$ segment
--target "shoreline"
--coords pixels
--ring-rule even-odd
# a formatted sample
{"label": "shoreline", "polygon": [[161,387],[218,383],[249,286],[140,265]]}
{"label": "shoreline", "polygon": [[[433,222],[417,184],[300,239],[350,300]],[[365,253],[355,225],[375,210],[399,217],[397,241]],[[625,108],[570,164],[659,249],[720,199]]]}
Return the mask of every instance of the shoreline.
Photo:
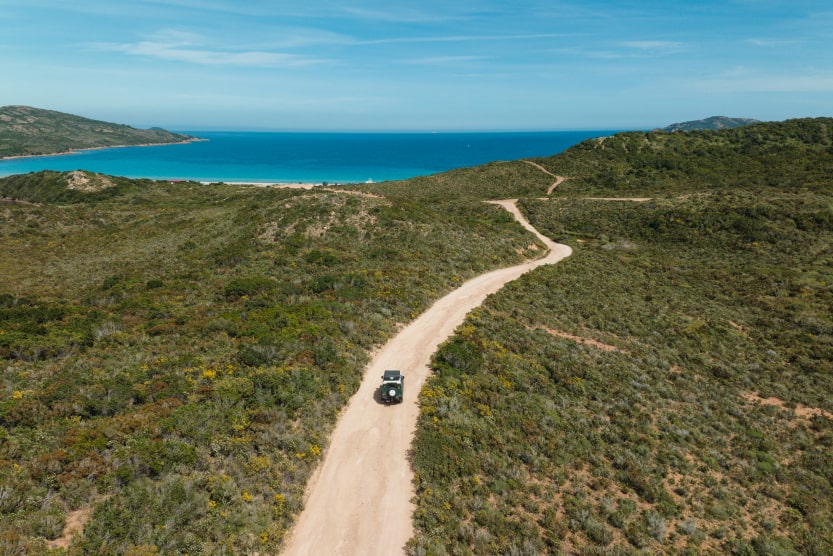
{"label": "shoreline", "polygon": [[[324,183],[300,182],[296,183],[290,182],[245,182],[209,181],[198,181],[202,185],[223,184],[233,186],[244,186],[267,187],[286,188],[309,189],[316,187],[327,187],[322,184]],[[172,183],[178,183],[180,180],[168,180]],[[182,181],[190,181],[188,180],[181,180]]]}
{"label": "shoreline", "polygon": [[202,185],[222,184],[233,186],[243,186],[266,187],[283,188],[300,189],[327,188],[351,185],[371,184],[376,182],[352,182],[348,181],[334,182],[292,182],[270,181],[253,182],[233,181],[214,181],[192,180],[161,180],[164,181],[169,181],[173,183],[192,181],[196,181]]}
{"label": "shoreline", "polygon": [[164,143],[122,144],[118,145],[78,148],[74,148],[67,151],[41,154],[14,155],[8,156],[0,156],[0,161],[35,158],[40,158],[62,156],[66,156],[91,151],[122,148],[137,147],[150,147],[187,144],[198,142],[207,142],[209,139],[195,137],[181,141]]}

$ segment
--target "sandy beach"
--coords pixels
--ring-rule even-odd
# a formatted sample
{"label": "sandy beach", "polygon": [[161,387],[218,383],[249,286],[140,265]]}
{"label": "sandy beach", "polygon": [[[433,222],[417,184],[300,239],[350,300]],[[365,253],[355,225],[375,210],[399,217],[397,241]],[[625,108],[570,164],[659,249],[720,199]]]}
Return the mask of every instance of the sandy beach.
{"label": "sandy beach", "polygon": [[[199,181],[203,185],[207,185],[220,183],[228,185],[239,186],[273,187],[283,188],[306,189],[311,189],[315,187],[328,187],[321,183],[298,183],[276,182],[234,182],[222,181],[218,182],[210,181]],[[171,180],[172,182],[183,181],[189,181],[187,180]]]}

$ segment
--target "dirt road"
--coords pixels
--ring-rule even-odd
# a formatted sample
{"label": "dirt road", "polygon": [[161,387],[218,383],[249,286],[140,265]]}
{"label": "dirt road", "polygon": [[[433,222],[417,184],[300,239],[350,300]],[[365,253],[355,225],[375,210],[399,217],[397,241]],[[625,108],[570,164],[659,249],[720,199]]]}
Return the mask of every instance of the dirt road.
{"label": "dirt road", "polygon": [[555,174],[551,172],[544,167],[532,161],[526,160],[522,160],[520,161],[533,166],[541,171],[546,174],[556,178],[556,181],[548,188],[547,193],[548,196],[552,194],[555,189],[562,183],[566,180],[566,178]]}
{"label": "dirt road", "polygon": [[[545,257],[513,267],[497,270],[472,279],[437,302],[384,346],[373,359],[366,370],[362,384],[341,415],[322,463],[309,485],[305,507],[287,542],[285,556],[328,555],[389,556],[403,553],[403,547],[413,534],[411,517],[414,509],[410,499],[414,496],[411,470],[407,455],[414,435],[418,414],[417,396],[428,375],[430,358],[440,344],[451,335],[469,311],[481,304],[488,295],[497,291],[506,283],[539,266],[554,263],[570,255],[571,250],[568,246],[557,244],[541,235],[522,217],[513,200],[494,202],[508,210],[549,248]],[[377,403],[375,393],[385,369],[400,369],[406,377],[404,402],[400,405],[387,406]]]}

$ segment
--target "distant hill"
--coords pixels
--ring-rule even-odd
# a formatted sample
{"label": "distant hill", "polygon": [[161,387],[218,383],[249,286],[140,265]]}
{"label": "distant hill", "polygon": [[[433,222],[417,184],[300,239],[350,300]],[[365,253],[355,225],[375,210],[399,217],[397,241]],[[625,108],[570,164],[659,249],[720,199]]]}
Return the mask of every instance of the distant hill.
{"label": "distant hill", "polygon": [[0,106],[0,158],[16,156],[32,156],[63,153],[83,149],[138,145],[178,143],[193,140],[191,136],[174,133],[158,128],[146,129],[137,129],[129,126],[98,121],[60,112],[24,106]]}
{"label": "distant hill", "polygon": [[617,197],[625,195],[643,196],[668,194],[672,190],[677,194],[688,194],[692,189],[703,190],[760,185],[792,190],[829,188],[833,167],[830,150],[833,145],[833,118],[803,118],[714,131],[699,131],[695,133],[639,132],[623,132],[610,137],[586,140],[556,156],[535,160],[554,174],[571,177],[557,189],[560,194],[575,193]]}
{"label": "distant hill", "polygon": [[748,118],[733,118],[722,116],[715,116],[704,119],[677,123],[662,128],[663,131],[681,131],[704,130],[712,130],[729,129],[746,126],[762,122],[759,120]]}

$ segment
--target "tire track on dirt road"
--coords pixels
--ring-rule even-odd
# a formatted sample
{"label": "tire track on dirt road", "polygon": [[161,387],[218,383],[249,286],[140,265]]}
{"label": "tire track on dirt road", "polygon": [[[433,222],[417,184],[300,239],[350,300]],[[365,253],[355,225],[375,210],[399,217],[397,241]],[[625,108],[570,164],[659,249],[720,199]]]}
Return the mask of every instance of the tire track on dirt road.
{"label": "tire track on dirt road", "polygon": [[[323,460],[307,488],[305,507],[289,536],[283,554],[287,556],[325,555],[330,556],[389,556],[403,553],[405,544],[413,535],[413,474],[408,457],[419,413],[417,395],[430,373],[428,366],[432,355],[463,321],[466,315],[505,284],[540,266],[555,263],[570,255],[570,247],[553,242],[535,230],[520,213],[514,200],[492,202],[509,211],[548,248],[546,256],[516,266],[495,270],[472,279],[439,300],[380,349],[368,366],[358,392],[353,396],[340,417]],[[405,401],[400,405],[386,406],[376,401],[375,393],[385,369],[400,369],[405,376]]]}

